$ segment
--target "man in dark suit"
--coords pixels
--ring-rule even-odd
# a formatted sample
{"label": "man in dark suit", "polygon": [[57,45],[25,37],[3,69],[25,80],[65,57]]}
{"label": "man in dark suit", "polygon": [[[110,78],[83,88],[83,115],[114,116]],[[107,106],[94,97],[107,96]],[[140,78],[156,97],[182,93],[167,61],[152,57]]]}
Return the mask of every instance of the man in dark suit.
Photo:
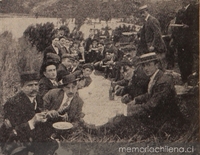
{"label": "man in dark suit", "polygon": [[59,55],[60,59],[62,56],[62,54],[60,48],[61,50],[61,46],[59,42],[59,38],[57,37],[53,37],[52,42],[52,44],[45,49],[44,52],[43,62],[47,61],[46,60],[46,57],[47,53],[54,53],[58,55]]}
{"label": "man in dark suit", "polygon": [[57,76],[57,67],[56,63],[51,61],[48,61],[42,65],[41,70],[43,74],[43,77],[40,79],[39,84],[39,93],[42,98],[49,90],[50,90],[58,87]]}
{"label": "man in dark suit", "polygon": [[75,59],[74,57],[67,55],[69,54],[65,54],[62,56],[62,60],[61,64],[58,65],[57,73],[57,77],[58,81],[62,80],[62,78],[66,75],[70,74],[71,72],[72,67],[72,63]]}
{"label": "man in dark suit", "polygon": [[174,42],[178,52],[178,63],[180,70],[183,83],[187,85],[188,80],[188,76],[192,74],[193,71],[198,72],[198,62],[199,55],[198,57],[199,41],[199,36],[198,38],[199,32],[199,18],[198,13],[199,5],[194,3],[196,1],[192,0],[184,0],[182,5],[183,5],[182,9],[179,10],[176,17],[176,24],[181,24],[184,26],[175,28],[175,29],[172,35],[173,39]]}
{"label": "man in dark suit", "polygon": [[145,45],[146,43],[147,48],[143,53],[155,51],[157,53],[165,53],[166,51],[165,43],[164,42],[162,38],[161,30],[159,21],[154,17],[152,16],[148,13],[148,9],[147,5],[145,5],[139,8],[139,12],[141,16],[144,21],[144,23],[143,27],[141,31],[141,42],[145,42],[143,44]]}
{"label": "man in dark suit", "polygon": [[61,118],[65,117],[66,120],[70,122],[75,126],[79,126],[78,125],[82,116],[82,110],[83,102],[82,100],[77,93],[77,80],[75,76],[76,75],[71,74],[66,76],[63,79],[63,83],[61,87],[62,88],[54,89],[50,90],[43,98],[44,102],[44,108],[50,112],[48,112],[50,115],[50,125],[51,127],[51,123],[58,120],[60,116]]}
{"label": "man in dark suit", "polygon": [[[43,106],[42,99],[37,95],[38,91],[38,81],[39,79],[37,73],[29,72],[21,74],[21,80],[22,90],[17,94],[6,102],[4,106],[4,123],[1,129],[1,138],[5,137],[6,143],[3,150],[8,154],[12,153],[16,155],[28,155],[29,151],[33,152],[38,155],[51,154],[53,155],[58,146],[56,142],[51,140],[50,137],[43,136],[42,126],[44,122],[46,122],[45,112],[40,112]],[[17,147],[15,145],[14,140],[21,142],[21,146]]]}
{"label": "man in dark suit", "polygon": [[176,94],[172,77],[168,74],[165,73],[159,69],[158,65],[158,61],[159,61],[155,53],[149,53],[141,56],[140,58],[145,74],[150,77],[150,80],[148,85],[148,89],[147,93],[141,95],[134,98],[134,100],[129,103],[128,104],[127,111],[127,115],[129,116],[133,116],[134,118],[138,118],[144,123],[147,125],[153,125],[153,129],[156,130],[166,122],[173,122],[174,119],[178,118],[182,115],[181,114],[177,105],[176,100]]}
{"label": "man in dark suit", "polygon": [[162,38],[161,30],[159,21],[148,13],[148,9],[147,5],[145,5],[139,8],[139,12],[142,18],[143,21],[144,19],[144,24],[142,29],[141,30],[140,39],[142,51],[139,48],[138,51],[140,51],[140,54],[144,54],[150,52],[156,52],[157,55],[160,60],[162,69],[165,69],[167,64],[166,63],[165,57],[166,51],[166,47],[163,39]]}

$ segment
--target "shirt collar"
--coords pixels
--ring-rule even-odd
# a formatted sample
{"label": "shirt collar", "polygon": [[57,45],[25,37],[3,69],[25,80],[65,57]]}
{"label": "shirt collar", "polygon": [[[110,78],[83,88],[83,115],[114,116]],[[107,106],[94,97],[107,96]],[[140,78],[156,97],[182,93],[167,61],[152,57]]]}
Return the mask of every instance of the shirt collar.
{"label": "shirt collar", "polygon": [[50,80],[52,84],[57,84],[57,81],[56,80],[48,79]]}
{"label": "shirt collar", "polygon": [[153,81],[155,77],[159,71],[159,69],[157,69],[155,73],[150,77],[150,81]]}
{"label": "shirt collar", "polygon": [[150,15],[149,13],[145,19],[145,21],[147,21]]}
{"label": "shirt collar", "polygon": [[191,5],[189,4],[183,8],[185,8],[185,10],[187,10],[187,8]]}

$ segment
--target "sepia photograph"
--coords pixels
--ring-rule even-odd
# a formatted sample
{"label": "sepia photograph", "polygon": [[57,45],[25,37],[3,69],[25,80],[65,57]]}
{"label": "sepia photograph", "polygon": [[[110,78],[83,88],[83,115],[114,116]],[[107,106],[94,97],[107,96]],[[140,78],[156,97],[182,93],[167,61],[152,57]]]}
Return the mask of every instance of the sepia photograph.
{"label": "sepia photograph", "polygon": [[0,0],[0,155],[162,155],[166,154],[179,155],[200,155],[199,102],[199,0]]}

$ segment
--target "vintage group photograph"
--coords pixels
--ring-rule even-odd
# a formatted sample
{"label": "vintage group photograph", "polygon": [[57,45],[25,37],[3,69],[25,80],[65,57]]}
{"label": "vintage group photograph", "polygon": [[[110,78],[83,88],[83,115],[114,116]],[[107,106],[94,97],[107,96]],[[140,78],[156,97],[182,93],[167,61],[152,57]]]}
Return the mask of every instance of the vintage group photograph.
{"label": "vintage group photograph", "polygon": [[184,154],[198,155],[200,151],[199,138],[199,32],[199,0],[33,0],[0,0],[0,155],[142,155],[161,155],[165,154],[180,155]]}

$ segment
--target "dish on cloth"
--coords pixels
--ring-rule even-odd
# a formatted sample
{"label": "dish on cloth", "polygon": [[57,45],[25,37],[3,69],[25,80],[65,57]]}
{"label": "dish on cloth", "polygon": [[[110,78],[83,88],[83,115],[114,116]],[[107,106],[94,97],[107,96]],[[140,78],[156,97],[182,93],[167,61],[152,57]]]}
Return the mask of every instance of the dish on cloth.
{"label": "dish on cloth", "polygon": [[52,125],[53,127],[54,128],[60,130],[67,130],[72,128],[73,126],[71,123],[67,122],[57,122]]}

